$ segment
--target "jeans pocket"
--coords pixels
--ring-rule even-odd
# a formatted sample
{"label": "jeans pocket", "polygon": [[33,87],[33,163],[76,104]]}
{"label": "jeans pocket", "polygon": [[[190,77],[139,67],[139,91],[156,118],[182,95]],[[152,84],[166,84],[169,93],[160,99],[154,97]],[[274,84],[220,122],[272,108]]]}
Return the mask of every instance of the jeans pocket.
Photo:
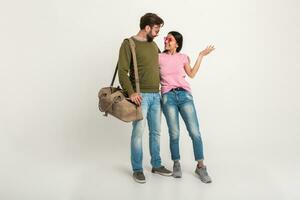
{"label": "jeans pocket", "polygon": [[167,94],[163,94],[161,98],[161,101],[162,105],[166,104],[168,99]]}
{"label": "jeans pocket", "polygon": [[188,91],[184,91],[184,95],[185,99],[192,100],[193,100],[193,94],[192,96],[191,92]]}

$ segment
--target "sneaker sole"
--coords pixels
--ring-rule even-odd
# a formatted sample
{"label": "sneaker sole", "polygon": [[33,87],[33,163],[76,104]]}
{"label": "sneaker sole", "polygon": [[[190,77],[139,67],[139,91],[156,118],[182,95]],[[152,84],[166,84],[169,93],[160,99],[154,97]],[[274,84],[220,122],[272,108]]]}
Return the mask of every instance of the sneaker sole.
{"label": "sneaker sole", "polygon": [[133,178],[135,182],[143,184],[146,183],[146,180],[139,180],[133,177]]}
{"label": "sneaker sole", "polygon": [[208,184],[213,182],[211,181],[206,181],[202,179],[204,178],[200,178],[202,177],[196,172],[195,172],[199,178],[202,182]]}
{"label": "sneaker sole", "polygon": [[171,175],[175,178],[182,178],[182,175],[173,175],[175,174]]}
{"label": "sneaker sole", "polygon": [[172,176],[172,173],[167,174],[163,173],[162,173],[155,171],[153,172],[152,170],[152,173],[157,174],[164,176]]}

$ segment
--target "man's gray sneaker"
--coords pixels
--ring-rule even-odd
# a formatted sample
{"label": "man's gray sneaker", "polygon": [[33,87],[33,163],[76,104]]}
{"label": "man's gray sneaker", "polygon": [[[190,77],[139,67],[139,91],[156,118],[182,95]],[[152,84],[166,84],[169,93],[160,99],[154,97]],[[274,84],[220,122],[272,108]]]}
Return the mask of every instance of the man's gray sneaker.
{"label": "man's gray sneaker", "polygon": [[182,177],[182,173],[180,163],[179,161],[174,161],[173,170],[173,174],[172,174],[174,178],[181,178]]}
{"label": "man's gray sneaker", "polygon": [[210,183],[212,182],[211,178],[208,174],[207,172],[206,165],[205,167],[201,167],[201,168],[196,167],[195,173],[199,176],[200,180],[204,183]]}
{"label": "man's gray sneaker", "polygon": [[162,166],[158,168],[152,168],[152,173],[154,173],[166,176],[171,176],[172,174],[172,172],[164,167],[165,166]]}
{"label": "man's gray sneaker", "polygon": [[143,172],[141,171],[139,172],[134,172],[133,175],[134,180],[139,183],[146,183],[146,180]]}

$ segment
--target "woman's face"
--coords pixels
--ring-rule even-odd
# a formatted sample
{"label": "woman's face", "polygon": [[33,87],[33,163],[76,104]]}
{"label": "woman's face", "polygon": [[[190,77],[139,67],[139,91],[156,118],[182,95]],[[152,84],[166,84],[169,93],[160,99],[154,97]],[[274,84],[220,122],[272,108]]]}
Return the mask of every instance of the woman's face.
{"label": "woman's face", "polygon": [[169,34],[168,34],[164,41],[165,43],[165,50],[172,51],[176,50],[178,46],[176,41],[173,35]]}

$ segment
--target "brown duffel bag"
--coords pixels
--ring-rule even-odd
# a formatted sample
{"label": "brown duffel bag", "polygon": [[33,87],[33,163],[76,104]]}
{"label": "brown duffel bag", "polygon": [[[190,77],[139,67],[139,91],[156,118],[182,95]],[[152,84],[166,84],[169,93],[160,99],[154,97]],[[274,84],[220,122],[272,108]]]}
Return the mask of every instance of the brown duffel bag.
{"label": "brown duffel bag", "polygon": [[[113,86],[118,69],[118,65],[117,64],[112,81],[109,87],[101,88],[98,94],[99,102],[98,106],[100,111],[105,113],[104,116],[106,116],[109,114],[125,122],[130,122],[143,119],[141,107],[137,105],[131,101],[123,90],[119,87],[113,87]],[[138,74],[137,62],[136,60],[135,45],[132,39],[133,38],[129,38],[130,48],[131,48],[132,56],[134,67],[135,80],[136,86],[136,93],[140,93],[139,79]]]}

